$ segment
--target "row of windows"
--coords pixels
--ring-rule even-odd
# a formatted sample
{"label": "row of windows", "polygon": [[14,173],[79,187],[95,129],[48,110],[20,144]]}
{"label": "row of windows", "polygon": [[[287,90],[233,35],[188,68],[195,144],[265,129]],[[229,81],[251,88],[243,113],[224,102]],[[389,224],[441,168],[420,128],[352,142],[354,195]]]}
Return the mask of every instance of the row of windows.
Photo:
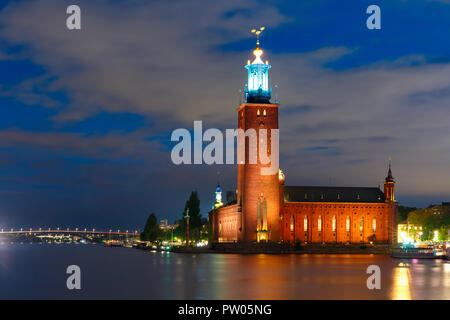
{"label": "row of windows", "polygon": [[[365,217],[361,216],[359,222],[359,231],[363,233],[364,227],[364,218]],[[317,220],[318,232],[322,232],[322,218],[320,215]],[[295,221],[294,216],[291,216],[290,223],[290,231],[293,232],[294,230],[295,225]],[[308,232],[308,219],[305,215],[303,225],[304,232]],[[332,232],[336,232],[336,216],[332,216]],[[372,230],[374,234],[376,231],[377,224],[376,219],[377,218],[373,217],[372,224]],[[346,221],[346,232],[350,232],[350,218],[351,217],[347,216]]]}
{"label": "row of windows", "polygon": [[233,231],[237,229],[237,222],[236,218],[228,218],[220,220],[219,221],[219,233],[223,232],[221,231],[228,232]]}
{"label": "row of windows", "polygon": [[[257,112],[257,117],[260,117],[261,113],[260,109],[258,109]],[[267,115],[266,109],[263,109],[263,116],[266,117]],[[243,118],[244,114],[243,110],[242,112],[241,110],[241,118]]]}
{"label": "row of windows", "polygon": [[[263,116],[266,117],[267,115],[265,108],[263,111]],[[257,117],[260,117],[260,109],[258,109],[257,112]]]}
{"label": "row of windows", "polygon": [[[339,193],[337,193],[337,197],[335,198],[338,200],[342,200],[340,199],[344,196]],[[356,196],[356,200],[360,200],[361,199],[360,194],[357,194]],[[305,193],[304,195],[304,199],[307,200],[308,198],[308,193]],[[321,194],[320,197],[321,200],[324,200],[325,198],[324,194]],[[381,195],[378,195],[377,198],[379,200],[381,200]],[[313,199],[312,195],[311,198],[312,199]],[[259,110],[258,111],[259,113]]]}
{"label": "row of windows", "polygon": [[373,208],[382,209],[386,207],[385,205],[374,205],[376,206],[368,205],[332,205],[312,204],[295,204],[297,205],[293,205],[297,208],[344,208]]}
{"label": "row of windows", "polygon": [[[377,213],[372,212],[368,212],[365,214],[369,215],[373,215]],[[328,212],[320,212],[323,214],[328,215],[331,213],[327,211]],[[355,215],[360,214],[362,213],[360,213],[354,212],[353,214]],[[316,213],[313,211],[310,213],[313,215]],[[379,212],[379,215],[383,215],[383,212]],[[343,213],[345,212],[340,212],[341,215],[345,214]],[[300,213],[302,213],[301,211]]]}

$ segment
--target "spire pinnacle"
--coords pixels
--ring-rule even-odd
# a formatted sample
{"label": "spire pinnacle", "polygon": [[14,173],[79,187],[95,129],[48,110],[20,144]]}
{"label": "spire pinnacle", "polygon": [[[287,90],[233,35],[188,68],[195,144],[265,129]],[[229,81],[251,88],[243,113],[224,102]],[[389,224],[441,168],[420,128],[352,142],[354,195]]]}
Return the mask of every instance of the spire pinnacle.
{"label": "spire pinnacle", "polygon": [[392,174],[391,165],[392,158],[390,156],[389,159],[389,165],[388,174],[385,180],[387,182],[394,182],[394,178]]}
{"label": "spire pinnacle", "polygon": [[257,49],[259,49],[259,43],[260,45],[259,37],[263,30],[265,30],[265,27],[260,27],[259,30],[255,29],[252,29],[251,32],[255,34],[256,34],[257,40]]}

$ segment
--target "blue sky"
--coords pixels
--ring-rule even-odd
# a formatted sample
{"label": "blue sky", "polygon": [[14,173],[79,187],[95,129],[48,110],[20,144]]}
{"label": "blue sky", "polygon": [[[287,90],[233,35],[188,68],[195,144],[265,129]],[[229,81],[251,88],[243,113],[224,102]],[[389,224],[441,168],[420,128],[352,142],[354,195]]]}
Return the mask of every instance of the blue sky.
{"label": "blue sky", "polygon": [[[0,226],[81,226],[101,228],[139,228],[151,211],[171,221],[179,217],[191,189],[199,192],[204,216],[211,205],[217,180],[226,191],[235,189],[235,168],[231,166],[174,166],[170,160],[170,133],[178,127],[192,128],[194,120],[203,120],[204,127],[231,128],[235,127],[239,90],[247,80],[244,66],[255,44],[249,30],[258,25],[266,25],[261,41],[271,65],[270,82],[279,86],[281,142],[281,166],[286,173],[288,185],[378,186],[385,176],[388,156],[392,156],[397,186],[397,198],[401,204],[425,206],[432,202],[448,201],[450,196],[450,124],[450,2],[445,0],[335,1],[173,1],[115,0],[78,1],[82,11],[82,31],[68,31],[65,27],[65,8],[73,2],[57,0],[2,1],[0,14]],[[381,7],[382,30],[367,30],[365,9],[373,3]]]}

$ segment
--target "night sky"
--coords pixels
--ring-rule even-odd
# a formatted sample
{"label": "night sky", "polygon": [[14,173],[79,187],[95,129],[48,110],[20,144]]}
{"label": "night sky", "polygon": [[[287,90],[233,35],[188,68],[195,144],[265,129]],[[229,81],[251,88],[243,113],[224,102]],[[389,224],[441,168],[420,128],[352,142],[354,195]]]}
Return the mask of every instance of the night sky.
{"label": "night sky", "polygon": [[[101,229],[118,228],[141,229],[149,212],[155,212],[159,219],[168,218],[170,222],[179,217],[191,190],[199,191],[202,213],[205,217],[213,201],[215,188],[219,180],[225,191],[236,188],[236,168],[231,165],[173,165],[170,158],[170,134],[177,128],[193,129],[193,120],[203,120],[203,128],[235,128],[241,89],[246,81],[245,65],[256,45],[250,29],[263,24],[266,28],[261,39],[264,56],[271,63],[270,78],[271,86],[277,85],[280,108],[280,166],[285,173],[287,185],[379,186],[385,178],[390,155],[397,189],[396,199],[403,205],[425,206],[450,200],[450,0],[324,1],[170,0],[153,1],[145,0],[41,0],[19,1],[2,0],[0,9],[0,227],[84,227]],[[71,4],[80,5],[82,13],[82,31],[69,31],[66,27],[66,7]],[[368,30],[366,9],[371,3],[381,6],[382,30]]]}

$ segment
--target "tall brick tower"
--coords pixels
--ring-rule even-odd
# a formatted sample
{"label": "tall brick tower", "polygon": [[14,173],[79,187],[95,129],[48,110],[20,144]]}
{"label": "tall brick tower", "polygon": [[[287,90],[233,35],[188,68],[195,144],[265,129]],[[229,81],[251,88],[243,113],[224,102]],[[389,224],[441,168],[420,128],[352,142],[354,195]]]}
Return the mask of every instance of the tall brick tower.
{"label": "tall brick tower", "polygon": [[[278,154],[272,156],[271,149],[273,143],[279,144],[270,138],[274,129],[278,129],[278,109],[279,105],[270,103],[271,91],[269,84],[268,71],[271,67],[267,60],[265,64],[261,58],[263,53],[259,46],[259,35],[264,28],[251,31],[257,34],[257,46],[253,53],[255,57],[253,62],[249,61],[245,67],[248,71],[248,82],[245,89],[245,101],[238,109],[238,128],[246,132],[252,129],[256,131],[256,144],[251,142],[251,138],[245,137],[245,163],[238,163],[238,203],[241,209],[240,226],[238,233],[238,240],[243,242],[280,241],[280,193],[278,167],[278,162],[274,173],[272,169],[270,174],[264,174],[261,169],[273,166],[273,164],[264,164],[260,156],[260,147],[267,147],[267,156],[278,158]],[[250,163],[251,148],[256,148],[257,159],[256,163]],[[265,144],[261,145],[264,136],[261,132],[261,128],[267,130],[267,138]]]}

